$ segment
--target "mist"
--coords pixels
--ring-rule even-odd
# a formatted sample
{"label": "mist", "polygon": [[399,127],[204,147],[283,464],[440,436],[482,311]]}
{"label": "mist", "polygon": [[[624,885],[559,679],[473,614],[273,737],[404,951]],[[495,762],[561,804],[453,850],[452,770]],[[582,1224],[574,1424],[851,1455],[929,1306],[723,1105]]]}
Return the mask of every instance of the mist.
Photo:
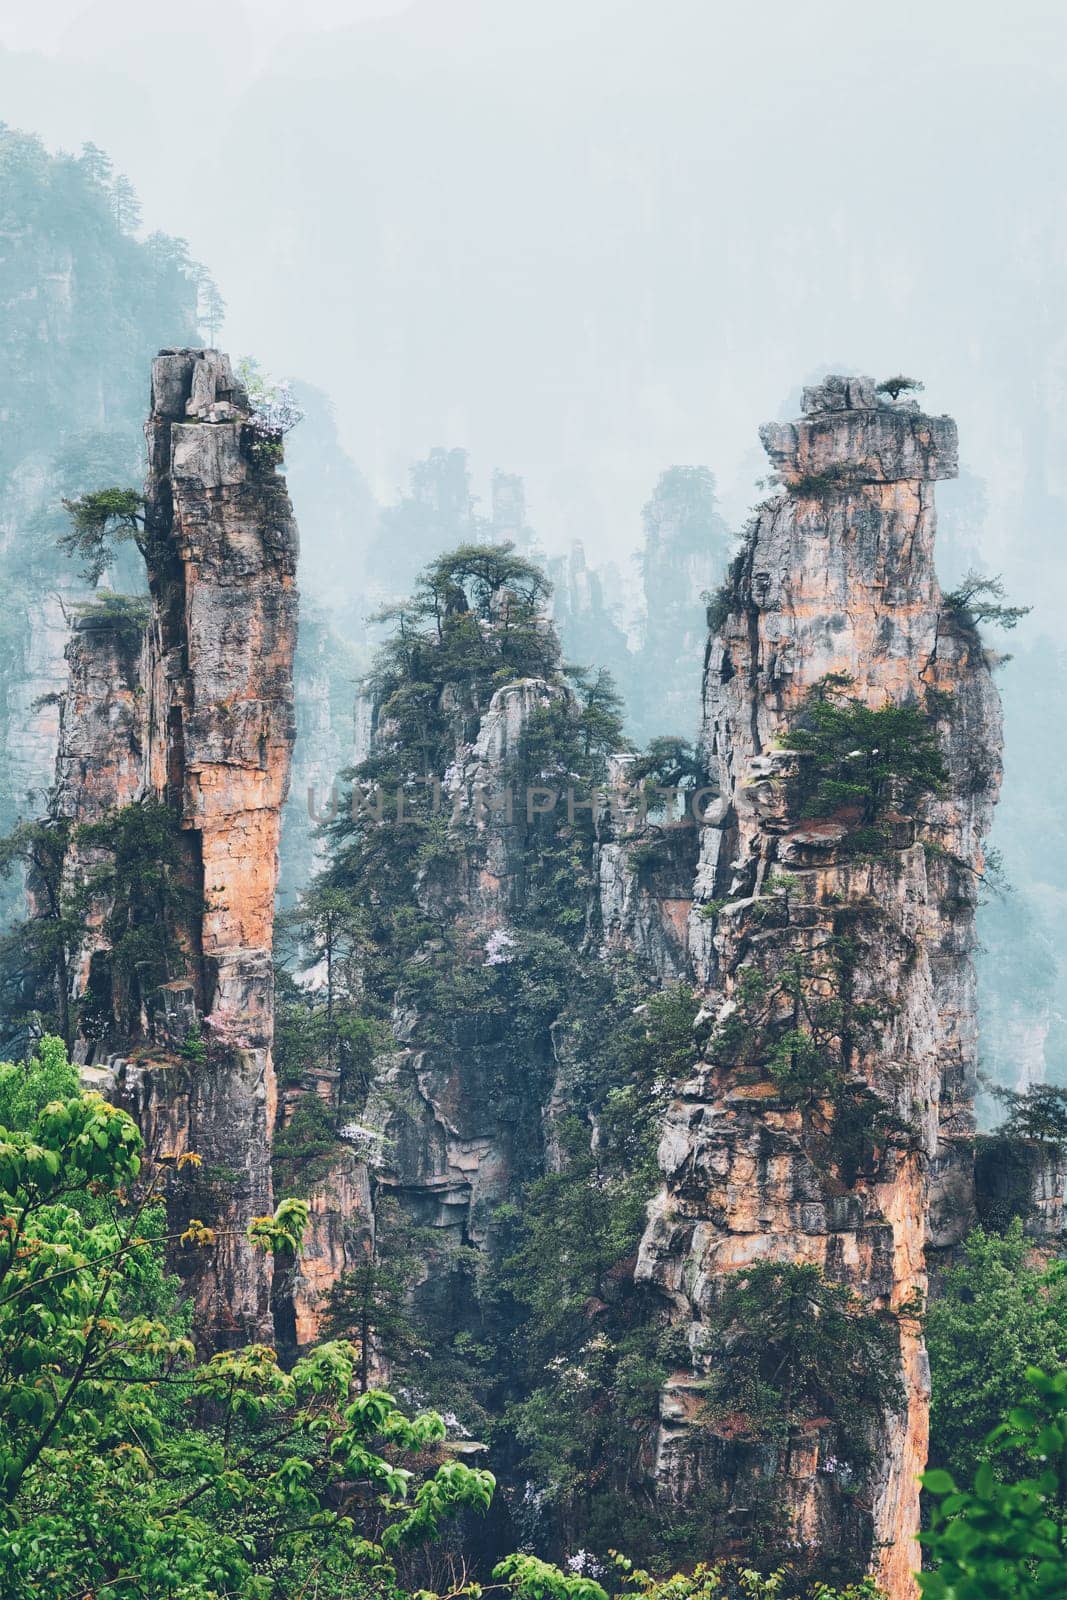
{"label": "mist", "polygon": [[625,554],[638,542],[640,507],[665,464],[705,460],[716,472],[733,520],[741,519],[764,465],[756,424],[782,412],[802,381],[828,368],[922,376],[928,407],[958,417],[964,463],[988,484],[982,553],[1033,592],[1042,621],[1061,603],[1063,568],[1034,570],[1059,526],[1065,471],[1057,436],[1064,396],[1064,222],[1055,181],[1064,141],[1064,14],[1056,4],[898,6],[862,11],[843,3],[745,8],[675,0],[653,7],[610,0],[520,5],[511,0],[304,6],[188,3],[177,13],[120,0],[12,8],[1,25],[0,90],[6,121],[38,132],[52,148],[101,144],[142,195],[145,226],[183,235],[216,276],[229,307],[222,342],[331,395],[343,442],[382,500],[396,493],[411,460],[437,444],[469,449],[482,495],[494,465],[525,476],[532,519],[550,548],[580,536],[597,556]]}

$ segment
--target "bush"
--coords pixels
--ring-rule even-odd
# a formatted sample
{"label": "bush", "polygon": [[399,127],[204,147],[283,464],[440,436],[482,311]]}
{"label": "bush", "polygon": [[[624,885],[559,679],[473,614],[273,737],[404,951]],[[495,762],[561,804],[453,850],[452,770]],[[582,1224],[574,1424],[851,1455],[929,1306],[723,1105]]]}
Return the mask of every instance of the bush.
{"label": "bush", "polygon": [[793,789],[803,817],[822,817],[847,812],[856,816],[858,828],[869,829],[883,822],[890,809],[911,813],[924,797],[942,792],[947,776],[932,720],[917,706],[889,704],[875,710],[845,692],[851,680],[829,677],[811,691],[797,725],[782,738],[782,746],[798,755],[798,772]]}

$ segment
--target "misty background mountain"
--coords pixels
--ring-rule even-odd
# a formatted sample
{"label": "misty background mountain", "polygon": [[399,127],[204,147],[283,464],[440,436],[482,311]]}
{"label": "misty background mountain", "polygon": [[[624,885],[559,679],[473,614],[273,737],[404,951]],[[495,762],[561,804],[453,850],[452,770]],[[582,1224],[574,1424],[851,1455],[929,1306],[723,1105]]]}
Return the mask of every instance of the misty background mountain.
{"label": "misty background mountain", "polygon": [[[797,372],[906,372],[926,381],[925,406],[959,418],[964,474],[941,491],[941,579],[951,585],[971,565],[996,573],[1033,612],[1005,642],[1006,782],[995,836],[1013,892],[983,910],[983,1052],[1001,1081],[1067,1080],[1067,869],[1064,865],[1064,563],[1065,221],[1055,198],[1064,131],[1064,16],[1056,4],[917,6],[861,14],[841,3],[732,9],[718,4],[465,0],[373,4],[188,3],[173,15],[122,0],[9,6],[0,22],[0,109],[8,127],[41,137],[44,151],[4,141],[0,286],[8,351],[1,375],[0,554],[7,593],[0,735],[5,826],[48,774],[66,609],[78,599],[75,570],[53,550],[61,497],[140,470],[127,456],[144,410],[143,371],[158,346],[209,338],[293,378],[307,417],[289,442],[290,481],[304,540],[300,718],[286,870],[299,883],[312,845],[295,812],[352,753],[354,688],[367,654],[366,613],[456,538],[509,536],[547,556],[567,651],[617,672],[638,734],[695,731],[704,623],[699,591],[715,579],[765,468],[756,424],[795,411]],[[203,287],[158,236],[183,239],[226,299],[225,322],[205,326]],[[695,508],[655,487],[678,464],[711,469]],[[114,162],[103,181],[78,156],[88,142]],[[120,175],[140,200],[115,198]]]}

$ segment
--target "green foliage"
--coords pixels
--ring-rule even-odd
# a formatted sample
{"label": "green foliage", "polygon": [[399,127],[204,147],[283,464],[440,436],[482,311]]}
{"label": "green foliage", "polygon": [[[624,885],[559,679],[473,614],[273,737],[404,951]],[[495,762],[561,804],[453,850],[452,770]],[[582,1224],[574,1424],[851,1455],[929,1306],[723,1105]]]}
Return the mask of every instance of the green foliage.
{"label": "green foliage", "polygon": [[736,1600],[806,1600],[885,1600],[884,1594],[870,1577],[840,1589],[818,1581],[811,1584],[799,1583],[795,1575],[783,1567],[767,1573],[733,1562],[698,1563],[692,1571],[679,1572],[663,1578],[635,1568],[627,1558],[615,1555],[614,1565],[626,1578],[620,1594],[627,1600]]}
{"label": "green foliage", "polygon": [[992,1086],[991,1093],[1006,1109],[1006,1118],[996,1132],[1008,1138],[1035,1142],[1061,1152],[1067,1144],[1067,1090],[1049,1084],[1034,1084],[1022,1094],[1000,1086]]}
{"label": "green foliage", "polygon": [[574,719],[574,734],[580,747],[584,765],[583,775],[594,784],[603,783],[607,776],[607,756],[626,750],[630,745],[623,732],[624,704],[611,673],[603,667],[591,672],[575,665],[568,665],[565,670],[577,700],[577,713]]}
{"label": "green foliage", "polygon": [[369,1388],[372,1359],[402,1370],[404,1362],[420,1347],[419,1335],[410,1305],[410,1292],[420,1276],[423,1264],[413,1248],[414,1241],[397,1204],[383,1199],[375,1209],[375,1244],[367,1246],[364,1259],[338,1277],[327,1295],[323,1325],[329,1337],[349,1339],[359,1350],[360,1387],[364,1392]]}
{"label": "green foliage", "polygon": [[508,1556],[493,1569],[493,1579],[506,1586],[517,1600],[609,1600],[604,1588],[594,1580],[577,1575],[565,1574],[557,1567],[526,1553],[515,1553]]}
{"label": "green foliage", "polygon": [[64,887],[63,868],[72,833],[69,820],[20,822],[0,843],[0,877],[24,876],[36,899],[33,914],[18,918],[0,940],[0,997],[4,1014],[10,1022],[22,1023],[43,1018],[46,1026],[55,1029],[66,1042],[71,1042],[68,965],[68,950],[84,932],[83,908]]}
{"label": "green foliage", "polygon": [[810,693],[797,725],[783,737],[782,745],[797,754],[799,771],[794,786],[801,814],[806,817],[830,816],[843,812],[854,816],[859,829],[871,829],[884,822],[890,810],[910,815],[926,796],[941,793],[947,778],[935,730],[928,716],[919,707],[891,704],[873,710],[859,699],[843,694],[848,680],[827,679]]}
{"label": "green foliage", "polygon": [[868,1312],[850,1290],[824,1278],[819,1268],[809,1264],[758,1262],[726,1277],[718,1304],[707,1321],[703,1348],[709,1373],[707,1403],[709,1418],[737,1417],[754,1437],[776,1441],[783,1453],[792,1429],[815,1418],[827,1418],[838,1435],[838,1450],[853,1468],[868,1465],[875,1429],[882,1416],[903,1404],[898,1331],[893,1320]]}
{"label": "green foliage", "polygon": [[646,748],[627,766],[626,777],[630,785],[644,785],[649,803],[654,804],[656,789],[686,789],[700,787],[706,780],[699,754],[689,742],[677,736],[661,736],[650,741]]}
{"label": "green foliage", "polygon": [[845,463],[833,463],[820,472],[803,474],[787,482],[786,487],[789,493],[795,497],[820,499],[834,492],[850,487],[856,480],[854,471],[851,466]]}
{"label": "green foliage", "polygon": [[672,1366],[688,1361],[658,1301],[633,1283],[633,1268],[648,1201],[656,1186],[655,1143],[666,1099],[694,1059],[695,998],[683,985],[657,994],[629,1010],[618,1005],[627,991],[616,977],[618,1019],[604,1032],[602,1018],[613,1013],[611,998],[595,990],[557,1035],[566,1051],[581,1050],[581,1073],[565,1090],[572,1110],[556,1127],[559,1169],[529,1184],[518,1206],[498,1211],[497,1226],[510,1232],[501,1267],[489,1273],[487,1300],[498,1312],[499,1356],[511,1365],[514,1387],[505,1414],[506,1436],[520,1455],[522,1472],[544,1487],[555,1518],[568,1535],[603,1548],[608,1542],[647,1542],[650,1535],[629,1492],[636,1430],[654,1425],[660,1389]]}
{"label": "green foliage", "polygon": [[[1061,1600],[1067,1589],[1067,1368],[1050,1373],[1033,1366],[1027,1369],[1020,1399],[986,1441],[986,1457],[974,1475],[972,1489],[960,1489],[950,1472],[938,1467],[924,1474],[923,1486],[935,1502],[930,1529],[920,1538],[935,1567],[918,1575],[922,1594],[933,1600]],[[996,1471],[1002,1457],[1026,1462],[1025,1476]]]}
{"label": "green foliage", "polygon": [[736,589],[736,582],[732,574],[715,591],[704,591],[702,597],[705,604],[705,615],[708,631],[713,634],[720,632],[728,617],[739,605]]}
{"label": "green foliage", "polygon": [[969,569],[958,588],[944,595],[944,604],[968,629],[975,630],[987,623],[1009,630],[1014,629],[1022,618],[1029,614],[1033,607],[1007,605],[1005,586],[1000,576],[988,576]]}
{"label": "green foliage", "polygon": [[[285,1372],[265,1345],[226,1351],[198,1364],[162,1287],[158,1207],[151,1204],[152,1183],[135,1205],[127,1197],[141,1173],[141,1140],[133,1120],[95,1095],[74,1095],[34,1108],[44,1089],[64,1075],[64,1058],[52,1040],[17,1108],[28,1126],[0,1128],[0,1503],[0,1584],[4,1593],[49,1600],[103,1591],[129,1600],[268,1600],[317,1586],[336,1600],[398,1593],[397,1567],[440,1534],[443,1518],[489,1506],[493,1477],[441,1454],[444,1423],[430,1412],[407,1418],[384,1391],[358,1392],[358,1351],[342,1341],[324,1343]],[[251,1240],[270,1251],[294,1251],[307,1224],[307,1205],[291,1200],[249,1226]],[[187,1242],[212,1248],[212,1231],[189,1225]]]}
{"label": "green foliage", "polygon": [[[518,1207],[499,1206],[476,1218],[489,1241],[485,1251],[406,1237],[412,1224],[381,1230],[373,1253],[343,1277],[328,1305],[329,1328],[349,1334],[369,1358],[381,1352],[411,1390],[446,1402],[492,1439],[512,1468],[548,1486],[548,1513],[558,1531],[593,1530],[602,1543],[635,1524],[620,1493],[632,1475],[636,1428],[654,1426],[659,1386],[676,1355],[661,1303],[632,1283],[632,1264],[657,1176],[653,1159],[659,1119],[674,1082],[694,1059],[695,998],[682,987],[651,995],[648,976],[586,954],[587,917],[595,864],[593,812],[565,804],[569,785],[580,802],[606,780],[609,754],[624,747],[620,704],[609,676],[564,666],[543,610],[548,585],[508,547],[477,545],[454,550],[427,568],[410,603],[391,613],[392,630],[371,675],[380,706],[375,752],[351,777],[363,793],[377,784],[390,797],[387,817],[349,811],[327,826],[330,858],[293,918],[299,960],[316,968],[316,992],[298,993],[284,982],[279,1061],[290,1082],[315,1063],[337,1065],[356,1121],[398,1008],[412,1022],[403,1043],[453,1072],[512,1134]],[[432,809],[432,779],[442,780],[462,744],[473,740],[495,689],[519,677],[539,677],[555,691],[532,713],[504,776],[521,808],[528,787],[558,792],[557,806],[522,828],[522,898],[495,939],[472,941],[460,908],[465,873],[478,870],[480,840]],[[558,1081],[550,1140],[561,1170],[542,1178],[546,1131],[534,1112]],[[394,1048],[388,1075],[374,1093],[402,1096]],[[677,741],[656,760],[695,762]],[[279,1188],[300,1189],[300,1177],[279,1166]],[[331,1119],[316,1110],[315,1138],[329,1139]],[[347,1067],[357,1045],[366,1050],[363,1068]],[[398,820],[392,797],[402,787],[405,811]],[[281,1133],[278,1154],[289,1156],[289,1128]],[[432,1341],[433,1363],[419,1354]]]}
{"label": "green foliage", "polygon": [[80,603],[75,607],[75,615],[83,625],[105,625],[116,631],[131,645],[139,644],[149,618],[150,608],[146,597],[116,593],[98,589],[91,601]]}
{"label": "green foliage", "polygon": [[923,392],[924,386],[922,381],[902,375],[895,375],[879,383],[876,387],[876,392],[880,394],[886,394],[895,401],[901,394],[907,392],[914,393]]}
{"label": "green foliage", "polygon": [[26,1063],[0,1063],[0,1127],[26,1130],[50,1101],[70,1098],[78,1093],[78,1074],[69,1061],[64,1041],[54,1036],[45,1035],[39,1042],[30,1061]]}
{"label": "green foliage", "polygon": [[201,1067],[207,1064],[208,1056],[208,1046],[198,1025],[188,1031],[181,1044],[180,1051],[181,1057],[195,1067]]}
{"label": "green foliage", "polygon": [[110,813],[99,822],[78,828],[78,845],[101,852],[102,861],[89,875],[77,903],[83,908],[95,900],[106,907],[102,929],[107,940],[113,986],[112,1010],[115,1021],[129,1033],[136,1033],[140,1014],[154,989],[185,969],[180,935],[199,912],[201,899],[191,880],[178,817],[164,802],[150,796]]}
{"label": "green foliage", "polygon": [[[600,673],[596,704],[579,682],[577,699],[561,696],[536,709],[530,717],[521,749],[508,775],[519,798],[541,787],[561,796],[552,812],[536,816],[526,830],[524,844],[525,896],[519,921],[576,943],[584,933],[594,868],[595,822],[589,800],[591,790],[606,780],[608,756],[626,746],[618,713],[619,702],[609,675]],[[568,788],[584,806],[576,805],[570,815],[563,797]]]}
{"label": "green foliage", "polygon": [[306,1194],[325,1175],[340,1149],[336,1132],[336,1119],[319,1095],[310,1089],[299,1097],[287,1121],[276,1129],[272,1149],[272,1160],[277,1192],[284,1194]]}
{"label": "green foliage", "polygon": [[550,587],[540,571],[505,543],[498,545],[462,545],[433,561],[420,575],[410,602],[385,612],[379,620],[393,624],[393,632],[379,653],[369,679],[383,720],[395,725],[395,743],[408,765],[425,774],[441,773],[451,756],[456,732],[440,698],[446,684],[467,692],[473,715],[481,714],[493,689],[503,682],[528,677],[555,679],[559,663],[558,643],[541,618]]}
{"label": "green foliage", "polygon": [[[769,976],[752,964],[741,965],[731,1011],[715,1028],[707,1052],[714,1062],[750,1074],[770,1075],[785,1103],[805,1109],[804,1146],[818,1171],[851,1187],[860,1173],[873,1174],[879,1170],[886,1147],[908,1131],[885,1100],[862,1082],[857,1070],[887,1012],[880,1005],[856,997],[856,976],[864,955],[844,912],[836,914],[835,935],[817,955],[782,954],[774,960]],[[778,897],[756,902],[779,915]]]}
{"label": "green foliage", "polygon": [[143,495],[135,488],[109,487],[62,500],[71,522],[69,530],[58,538],[59,547],[68,554],[85,559],[84,577],[94,586],[114,560],[116,545],[133,540],[143,551],[145,527],[145,508]]}
{"label": "green foliage", "polygon": [[931,1463],[963,1479],[978,1461],[990,1458],[987,1436],[1009,1409],[1023,1386],[1027,1368],[1035,1364],[1054,1369],[1067,1360],[1067,1281],[1060,1263],[1047,1269],[1031,1264],[1029,1244],[1017,1219],[1002,1235],[976,1228],[966,1239],[960,1261],[950,1269],[926,1316],[926,1339],[932,1375],[931,1430]]}

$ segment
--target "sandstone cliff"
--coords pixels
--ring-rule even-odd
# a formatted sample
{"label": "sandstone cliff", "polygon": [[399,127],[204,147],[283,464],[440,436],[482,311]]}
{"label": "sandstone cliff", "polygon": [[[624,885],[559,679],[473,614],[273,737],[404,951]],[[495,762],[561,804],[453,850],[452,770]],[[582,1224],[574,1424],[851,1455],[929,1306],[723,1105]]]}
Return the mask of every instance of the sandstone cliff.
{"label": "sandstone cliff", "polygon": [[[144,540],[151,604],[143,641],[104,619],[85,618],[68,649],[71,677],[64,704],[53,813],[78,824],[95,823],[126,806],[154,807],[161,840],[173,828],[174,858],[166,860],[157,917],[169,942],[163,984],[146,993],[143,961],[124,974],[109,960],[106,904],[76,969],[74,994],[83,1018],[81,1057],[132,1105],[159,1160],[194,1151],[202,1160],[195,1184],[174,1185],[174,1224],[195,1215],[218,1232],[218,1250],[182,1260],[195,1286],[198,1334],[209,1344],[271,1335],[268,1258],[254,1253],[243,1236],[246,1223],[271,1209],[270,1142],[274,1116],[272,936],[281,810],[288,785],[294,726],[292,662],[296,633],[296,531],[283,479],[275,472],[281,442],[257,423],[225,357],[212,350],[163,351],[153,365]],[[122,886],[119,861],[102,879],[113,906]],[[90,874],[76,835],[69,873]],[[95,841],[96,856],[109,854],[105,837]],[[84,1002],[93,962],[92,1007]]]}
{"label": "sandstone cliff", "polygon": [[[829,1549],[857,1569],[869,1564],[895,1600],[913,1593],[918,1484],[927,1448],[928,1375],[917,1311],[926,1289],[926,1249],[954,1243],[973,1214],[971,1116],[976,1053],[972,957],[982,844],[999,784],[1000,709],[976,634],[943,605],[934,568],[934,480],[956,474],[956,429],[950,418],[923,416],[912,403],[882,401],[868,380],[831,378],[805,393],[801,420],[761,431],[785,489],[760,507],[717,603],[704,680],[703,752],[723,796],[704,823],[690,930],[694,965],[704,992],[703,1063],[670,1107],[659,1152],[665,1185],[651,1208],[637,1275],[659,1286],[690,1326],[693,1369],[670,1382],[663,1396],[656,1480],[667,1501],[711,1494],[719,1547],[750,1550],[768,1474],[774,1479],[778,1538],[802,1559]],[[741,1415],[707,1414],[704,1376],[716,1367],[715,1314],[730,1274],[762,1260],[815,1264],[898,1332],[902,1399],[869,1422],[811,1415],[775,1448]],[[788,745],[818,694],[870,708],[909,707],[937,732],[945,781],[908,802],[896,786],[872,831],[847,803],[803,807],[796,798],[805,758]],[[832,1062],[832,1075],[801,1089],[789,1075],[799,1060]]]}

